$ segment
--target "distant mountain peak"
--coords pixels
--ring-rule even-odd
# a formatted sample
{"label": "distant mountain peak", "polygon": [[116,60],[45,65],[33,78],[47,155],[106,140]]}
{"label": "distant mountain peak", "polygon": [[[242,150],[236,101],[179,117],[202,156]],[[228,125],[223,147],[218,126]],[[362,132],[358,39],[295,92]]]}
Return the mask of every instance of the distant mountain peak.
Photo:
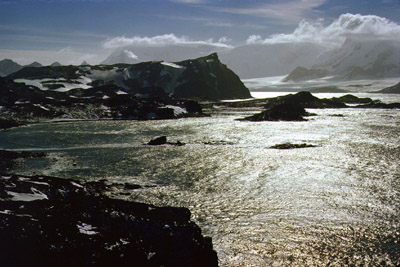
{"label": "distant mountain peak", "polygon": [[57,62],[52,63],[50,66],[55,67],[62,66],[61,63]]}
{"label": "distant mountain peak", "polygon": [[22,66],[10,59],[5,59],[0,61],[0,77],[8,76],[10,74],[22,69]]}
{"label": "distant mountain peak", "polygon": [[40,63],[36,61],[35,61],[30,64],[23,67],[40,67],[44,66]]}

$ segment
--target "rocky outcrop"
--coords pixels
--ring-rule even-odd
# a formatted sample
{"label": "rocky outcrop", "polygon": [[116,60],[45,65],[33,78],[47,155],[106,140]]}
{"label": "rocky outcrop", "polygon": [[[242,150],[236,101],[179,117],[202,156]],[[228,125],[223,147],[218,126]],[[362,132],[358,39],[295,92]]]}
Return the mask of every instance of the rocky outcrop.
{"label": "rocky outcrop", "polygon": [[309,144],[303,143],[299,144],[285,143],[281,143],[283,144],[278,144],[270,147],[270,148],[275,149],[289,149],[304,148],[315,147],[317,146]]}
{"label": "rocky outcrop", "polygon": [[[199,227],[190,220],[191,212],[185,208],[161,207],[109,198],[103,194],[109,187],[104,181],[83,183],[73,180],[39,176],[34,177],[0,174],[0,250],[1,266],[7,267],[24,266],[218,266],[217,253],[213,250],[211,239],[203,236]],[[141,190],[136,187],[131,190]]]}
{"label": "rocky outcrop", "polygon": [[177,97],[190,98],[196,98],[216,100],[223,99],[240,99],[251,98],[251,94],[241,81],[239,77],[225,65],[221,63],[216,52],[206,57],[179,62],[177,64],[184,67],[182,77],[178,78],[179,85],[175,89],[174,95]]}
{"label": "rocky outcrop", "polygon": [[0,118],[0,130],[3,129],[7,129],[20,126],[22,124],[20,124],[14,120],[12,119],[10,119]]}
{"label": "rocky outcrop", "polygon": [[307,120],[303,117],[309,115],[301,105],[290,103],[281,103],[283,104],[278,104],[271,107],[260,113],[244,118],[244,120],[251,121],[303,121]]}
{"label": "rocky outcrop", "polygon": [[[334,108],[378,108],[389,109],[400,108],[400,103],[388,103],[390,104],[383,103],[378,100],[373,100],[369,98],[361,98],[351,95],[345,95],[339,98],[321,99],[314,96],[309,92],[298,92],[300,93],[286,95],[273,98],[264,99],[265,103],[264,106],[265,110],[260,113],[247,117],[241,120],[258,121],[303,121],[305,120],[304,116],[312,115],[304,109],[309,108],[313,109]],[[252,101],[248,101],[247,104],[255,104],[255,108],[259,106],[259,101],[256,102]],[[351,106],[346,104],[360,104]],[[241,103],[241,106],[246,106],[245,103]],[[218,103],[221,105],[224,103]]]}
{"label": "rocky outcrop", "polygon": [[61,92],[49,90],[41,90],[35,87],[26,85],[22,83],[16,83],[11,80],[4,78],[0,78],[0,106],[2,106],[2,111],[1,116],[8,120],[11,118],[18,121],[33,121],[43,119],[99,119],[103,118],[116,119],[133,119],[137,120],[160,119],[171,119],[198,116],[203,116],[202,107],[194,100],[177,99],[169,96],[160,88],[151,88],[141,89],[150,93],[146,95],[140,94],[140,90],[136,91],[134,95],[126,92],[123,88],[113,84],[101,85],[86,89],[72,89],[66,92]]}
{"label": "rocky outcrop", "polygon": [[153,146],[164,145],[170,145],[181,146],[185,145],[185,144],[179,141],[175,142],[168,142],[167,140],[167,136],[162,136],[155,138],[151,140],[146,144],[149,145]]}

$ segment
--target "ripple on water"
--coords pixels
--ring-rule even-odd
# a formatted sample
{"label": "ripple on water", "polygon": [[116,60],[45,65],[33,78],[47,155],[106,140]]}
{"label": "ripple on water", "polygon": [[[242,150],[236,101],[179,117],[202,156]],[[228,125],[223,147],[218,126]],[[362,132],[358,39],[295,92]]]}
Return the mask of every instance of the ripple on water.
{"label": "ripple on water", "polygon": [[[222,266],[257,266],[390,265],[400,265],[399,238],[400,169],[398,161],[400,154],[398,135],[400,131],[400,116],[398,111],[345,109],[339,110],[311,110],[318,115],[305,122],[274,122],[252,123],[234,120],[240,115],[217,115],[210,118],[201,118],[156,122],[82,122],[34,125],[0,132],[0,145],[4,148],[48,151],[49,157],[43,165],[30,164],[28,160],[20,165],[17,171],[24,174],[41,173],[49,175],[87,179],[97,179],[106,178],[115,182],[129,182],[155,186],[133,191],[128,195],[115,191],[113,196],[161,205],[185,206],[191,209],[194,219],[202,228],[205,234],[212,236]],[[151,147],[142,145],[159,135],[167,135],[172,142],[181,141],[185,146],[165,146]],[[314,144],[318,147],[287,150],[270,150],[270,146],[286,142]],[[331,116],[340,112],[342,116]]]}

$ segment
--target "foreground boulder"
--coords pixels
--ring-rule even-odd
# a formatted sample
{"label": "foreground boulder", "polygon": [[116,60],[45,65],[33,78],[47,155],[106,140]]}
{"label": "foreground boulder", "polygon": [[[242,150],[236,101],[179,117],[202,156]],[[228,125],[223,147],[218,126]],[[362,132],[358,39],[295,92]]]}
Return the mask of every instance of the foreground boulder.
{"label": "foreground boulder", "polygon": [[200,228],[190,220],[190,211],[185,208],[159,207],[145,204],[112,199],[103,195],[103,191],[108,189],[104,182],[83,183],[71,180],[38,176],[32,177],[2,174],[0,178],[0,252],[1,266],[150,266],[218,266],[217,254],[212,248],[211,239],[202,236]]}

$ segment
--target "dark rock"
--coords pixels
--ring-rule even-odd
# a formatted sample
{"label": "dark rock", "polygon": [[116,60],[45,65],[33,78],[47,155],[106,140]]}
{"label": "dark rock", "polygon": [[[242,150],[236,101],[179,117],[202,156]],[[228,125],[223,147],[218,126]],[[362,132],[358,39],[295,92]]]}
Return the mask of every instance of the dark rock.
{"label": "dark rock", "polygon": [[147,145],[162,145],[167,144],[167,137],[165,136],[162,136],[158,137],[149,141]]}
{"label": "dark rock", "polygon": [[360,98],[350,94],[346,94],[346,95],[336,98],[332,98],[332,101],[335,101],[343,103],[354,104],[361,104],[372,103],[375,101],[370,98]]}
{"label": "dark rock", "polygon": [[274,98],[267,99],[265,107],[268,108],[275,105],[285,103],[302,106],[304,108],[314,108],[318,109],[323,108],[341,108],[348,107],[344,103],[340,101],[336,101],[329,99],[320,99],[316,97],[309,92],[302,91],[298,93],[281,96]]}
{"label": "dark rock", "polygon": [[198,114],[202,114],[203,113],[201,105],[196,101],[192,100],[187,100],[183,102],[183,105],[185,109],[186,109],[188,113]]}
{"label": "dark rock", "polygon": [[[173,119],[185,117],[204,116],[200,105],[195,100],[175,99],[170,97],[160,88],[145,88],[142,90],[150,90],[151,94],[144,98],[137,96],[136,92],[141,92],[139,89],[131,94],[126,92],[127,90],[114,84],[107,84],[86,89],[79,88],[70,90],[67,92],[58,92],[50,90],[43,91],[38,88],[15,82],[7,78],[0,78],[0,105],[3,106],[4,114],[9,114],[8,117],[13,117],[28,121],[40,119],[65,118],[93,119],[104,118],[145,120],[150,119]],[[43,86],[56,88],[64,85],[56,83],[56,80],[44,81]],[[179,114],[175,114],[173,106],[182,108],[185,112]]]}
{"label": "dark rock", "polygon": [[161,136],[154,139],[147,143],[147,145],[170,145],[179,146],[183,146],[186,144],[182,142],[181,141],[173,142],[167,142],[167,137],[165,136]]}
{"label": "dark rock", "polygon": [[305,121],[304,116],[309,115],[302,106],[296,104],[290,103],[283,103],[274,106],[260,113],[245,118],[242,120],[255,121]]}
{"label": "dark rock", "polygon": [[218,260],[210,239],[202,236],[200,228],[190,220],[190,211],[185,208],[161,207],[109,198],[103,195],[101,186],[93,192],[94,186],[73,180],[39,176],[34,177],[10,175],[0,175],[0,249],[1,267],[18,266],[218,266]]}
{"label": "dark rock", "polygon": [[251,98],[251,94],[241,81],[239,77],[225,65],[221,63],[216,53],[200,58],[178,62],[177,64],[184,67],[185,69],[182,74],[182,76],[178,78],[179,84],[175,89],[174,96],[180,98],[196,98],[213,100],[226,99],[240,99]]}
{"label": "dark rock", "polygon": [[[291,94],[274,98],[265,99],[265,104],[264,106],[266,110],[260,113],[243,119],[243,120],[256,121],[301,121],[306,120],[302,117],[313,115],[303,110],[307,108],[321,109],[326,108],[380,108],[389,109],[400,108],[400,103],[394,103],[386,104],[379,101],[368,98],[361,98],[351,95],[346,95],[338,98],[326,99],[320,99],[314,96],[309,92],[300,92],[295,94]],[[345,105],[347,103],[352,104],[363,103],[362,105],[352,106]]]}
{"label": "dark rock", "polygon": [[21,126],[21,124],[12,119],[4,119],[0,118],[0,129],[7,129],[15,127],[17,127]]}
{"label": "dark rock", "polygon": [[125,189],[129,190],[133,190],[142,189],[143,187],[139,185],[135,184],[126,183],[124,184],[125,188]]}
{"label": "dark rock", "polygon": [[317,147],[314,145],[304,143],[300,144],[284,143],[280,144],[278,144],[270,147],[270,148],[275,149],[291,149],[300,148]]}

